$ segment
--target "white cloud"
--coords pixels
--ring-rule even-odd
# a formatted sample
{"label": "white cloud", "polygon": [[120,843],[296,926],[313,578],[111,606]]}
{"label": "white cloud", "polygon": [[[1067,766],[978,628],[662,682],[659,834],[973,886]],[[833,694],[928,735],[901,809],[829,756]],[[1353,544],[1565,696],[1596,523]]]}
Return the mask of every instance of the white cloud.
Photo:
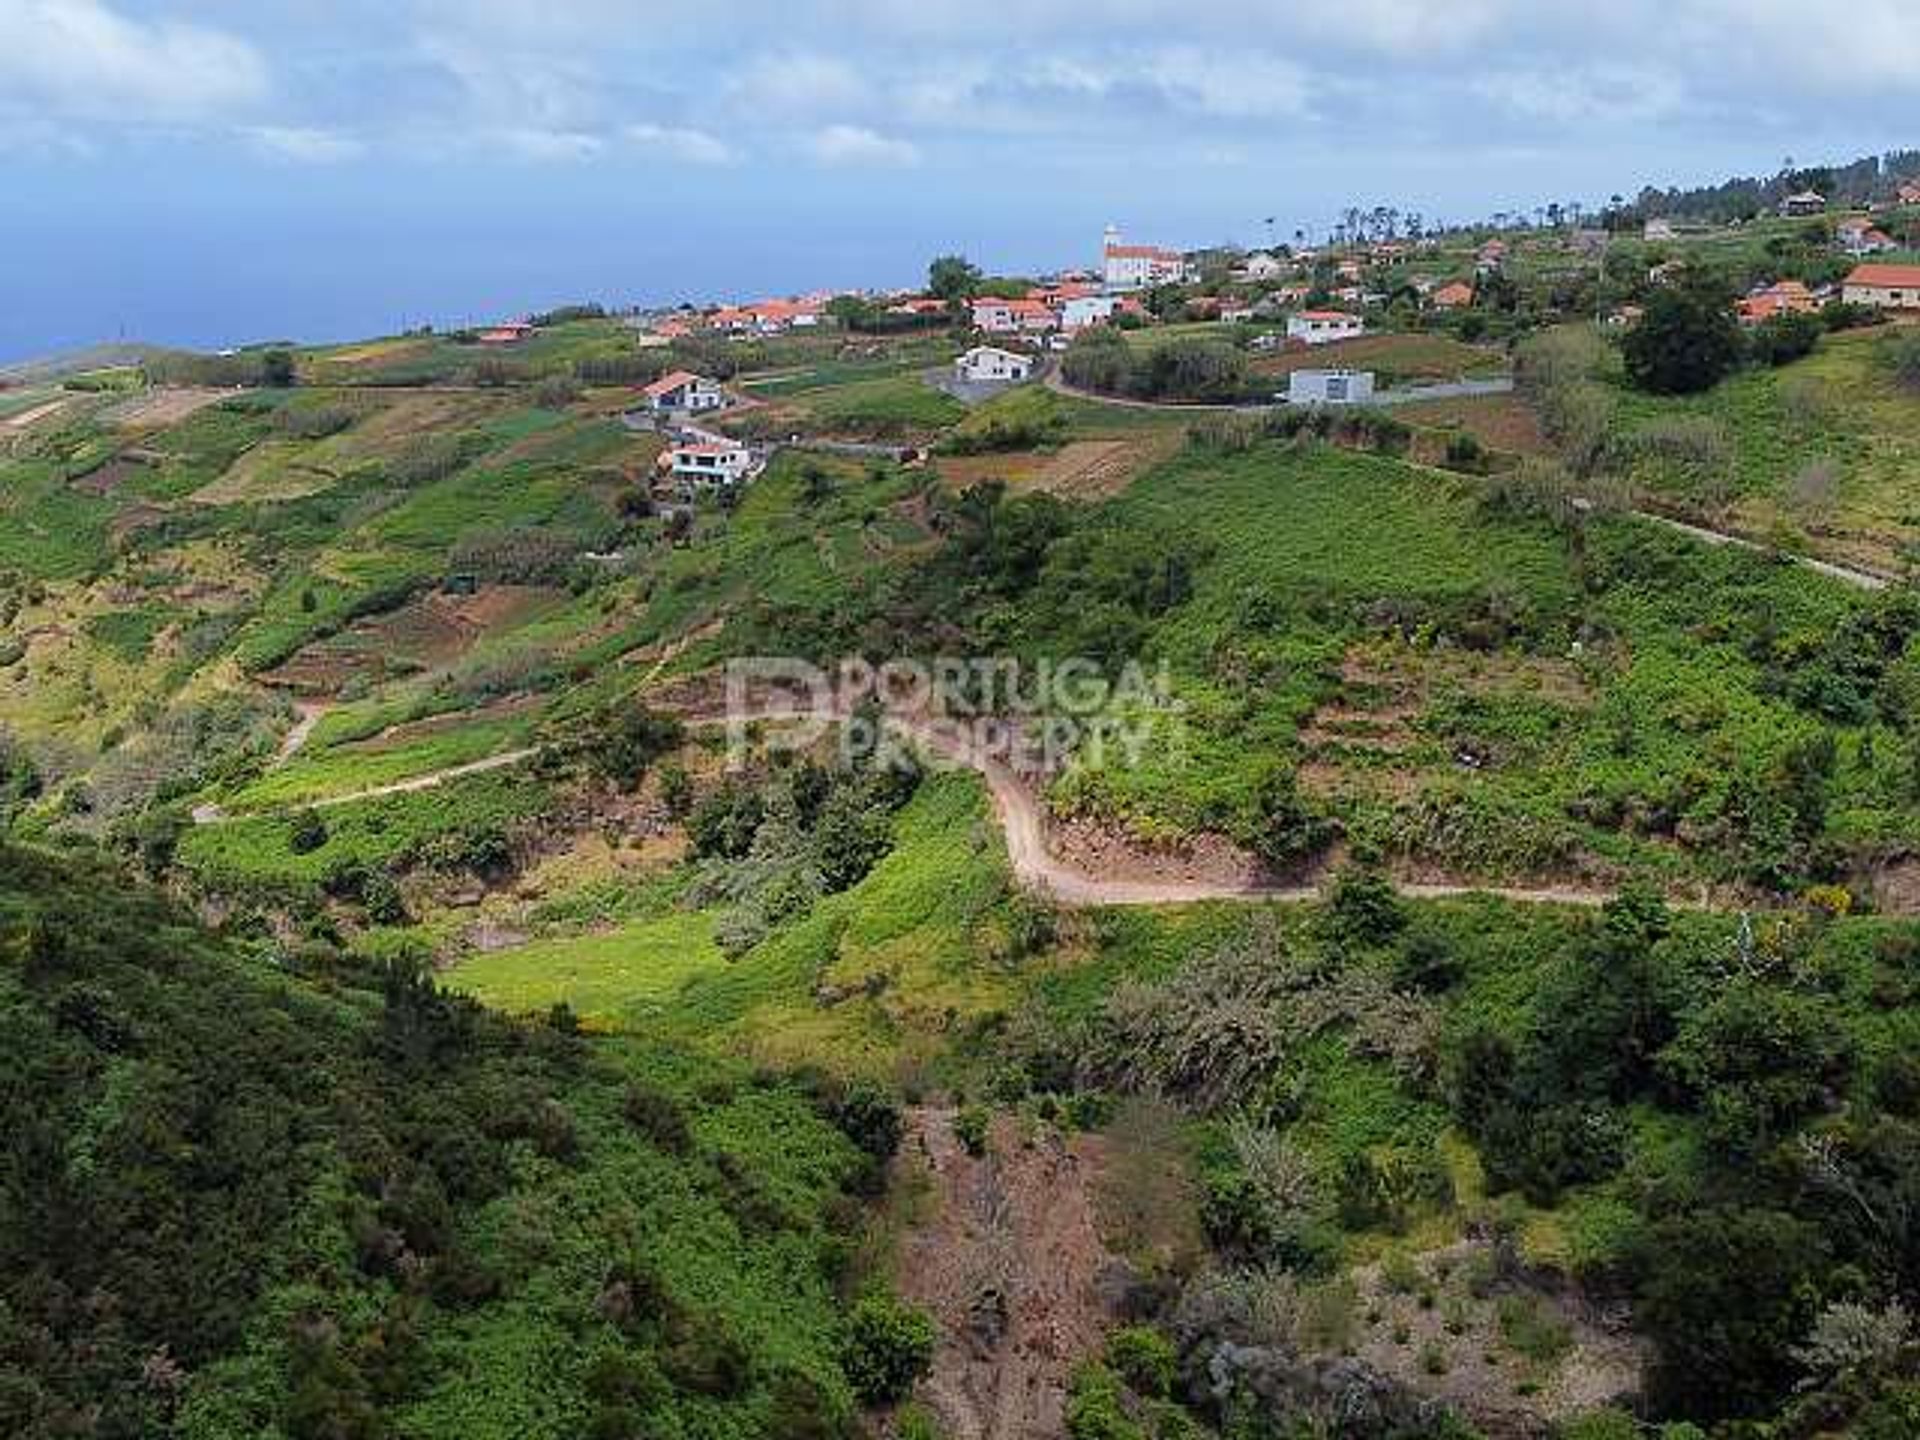
{"label": "white cloud", "polygon": [[1222,118],[1259,119],[1298,116],[1309,110],[1308,73],[1300,66],[1285,59],[1256,52],[1224,52],[1193,47],[1174,47],[1148,53],[1141,66],[1140,77],[1177,107]]}
{"label": "white cloud", "polygon": [[1582,69],[1561,69],[1550,75],[1523,69],[1498,70],[1478,76],[1470,83],[1473,93],[1522,116],[1562,124],[1621,125],[1661,120],[1685,102],[1685,90],[1674,77],[1654,69],[1605,65]]}
{"label": "white cloud", "polygon": [[355,137],[324,129],[275,126],[256,126],[243,132],[257,151],[270,157],[310,164],[332,164],[354,159],[365,153],[366,145]]}
{"label": "white cloud", "polygon": [[540,163],[585,161],[598,156],[605,148],[605,142],[599,135],[577,130],[552,130],[533,127],[513,127],[490,132],[482,141],[517,159]]}
{"label": "white cloud", "polygon": [[807,151],[817,163],[833,166],[901,167],[917,164],[920,157],[917,148],[909,142],[885,136],[869,128],[847,124],[832,124],[814,132],[806,141]]}
{"label": "white cloud", "polygon": [[625,139],[652,152],[662,154],[682,163],[705,165],[724,165],[736,162],[739,157],[727,143],[704,131],[688,128],[670,127],[649,123],[637,123],[626,126],[622,133]]}
{"label": "white cloud", "polygon": [[869,95],[872,87],[852,64],[837,58],[805,52],[784,52],[762,55],[750,61],[727,85],[728,95],[743,113],[762,115],[773,113],[805,116],[841,112],[859,106]]}
{"label": "white cloud", "polygon": [[0,5],[0,108],[15,100],[38,112],[121,120],[183,120],[253,105],[266,97],[271,87],[267,65],[253,46],[223,31],[171,21],[145,22],[124,17],[98,0],[8,0]]}

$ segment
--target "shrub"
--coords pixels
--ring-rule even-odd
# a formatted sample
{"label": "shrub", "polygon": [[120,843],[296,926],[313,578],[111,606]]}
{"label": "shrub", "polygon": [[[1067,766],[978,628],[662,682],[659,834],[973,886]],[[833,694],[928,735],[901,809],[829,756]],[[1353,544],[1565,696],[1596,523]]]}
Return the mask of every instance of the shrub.
{"label": "shrub", "polygon": [[1128,1416],[1123,1393],[1117,1377],[1101,1366],[1089,1366],[1075,1377],[1066,1406],[1066,1433],[1070,1440],[1146,1440],[1145,1431]]}
{"label": "shrub", "polygon": [[680,1104],[673,1096],[654,1086],[636,1082],[628,1087],[623,1098],[623,1110],[629,1122],[644,1134],[661,1150],[676,1154],[686,1153],[692,1146],[692,1133]]}
{"label": "shrub", "polygon": [[1821,320],[1813,315],[1789,312],[1772,317],[1753,329],[1748,336],[1748,354],[1755,364],[1777,367],[1804,357],[1814,349],[1824,328]]}
{"label": "shrub", "polygon": [[1470,432],[1462,431],[1449,437],[1444,454],[1444,464],[1447,468],[1469,474],[1484,474],[1490,466],[1490,454],[1479,438]]}
{"label": "shrub", "polygon": [[969,1155],[978,1158],[986,1154],[991,1120],[990,1112],[983,1106],[971,1104],[961,1109],[955,1116],[953,1127],[956,1137]]}
{"label": "shrub", "polygon": [[321,439],[343,431],[353,424],[357,416],[355,411],[342,406],[307,407],[288,404],[277,410],[273,417],[274,427],[282,433],[303,440]]}
{"label": "shrub", "polygon": [[1106,1362],[1137,1394],[1154,1399],[1165,1398],[1171,1391],[1176,1376],[1177,1356],[1172,1344],[1162,1333],[1149,1326],[1139,1325],[1122,1328],[1109,1335],[1105,1348]]}
{"label": "shrub", "polygon": [[290,851],[297,855],[309,854],[323,846],[328,838],[328,830],[321,816],[312,808],[305,808],[296,814],[290,825],[288,841]]}
{"label": "shrub", "polygon": [[842,1368],[856,1395],[866,1404],[886,1404],[905,1398],[916,1382],[930,1370],[937,1332],[930,1316],[889,1297],[874,1296],[858,1301],[850,1315],[841,1356]]}
{"label": "shrub", "polygon": [[1902,330],[1888,336],[1879,343],[1878,353],[1881,362],[1890,373],[1897,384],[1908,390],[1920,390],[1920,331]]}

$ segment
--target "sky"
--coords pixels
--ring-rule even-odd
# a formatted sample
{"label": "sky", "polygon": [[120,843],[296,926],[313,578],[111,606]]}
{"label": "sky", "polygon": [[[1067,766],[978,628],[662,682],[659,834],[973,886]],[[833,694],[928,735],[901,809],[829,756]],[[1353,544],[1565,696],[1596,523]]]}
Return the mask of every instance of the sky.
{"label": "sky", "polygon": [[1190,247],[1324,230],[1346,206],[1390,205],[1443,221],[1753,173],[1920,144],[1920,0],[1853,0],[1832,9],[1776,0],[670,0],[0,0],[0,362],[113,338],[212,347],[274,339],[326,340],[498,318],[573,300],[649,304],[915,283],[932,255],[957,250],[1001,274],[1093,262],[1106,223],[1140,240]]}

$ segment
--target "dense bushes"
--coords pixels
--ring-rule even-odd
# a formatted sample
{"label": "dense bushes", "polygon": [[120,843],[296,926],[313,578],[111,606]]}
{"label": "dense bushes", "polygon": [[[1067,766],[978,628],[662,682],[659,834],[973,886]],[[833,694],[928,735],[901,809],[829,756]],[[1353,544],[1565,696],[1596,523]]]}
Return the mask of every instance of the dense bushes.
{"label": "dense bushes", "polygon": [[[10,1122],[0,1160],[0,1304],[0,1432],[21,1434],[471,1437],[505,1422],[527,1440],[686,1432],[749,1440],[776,1414],[786,1435],[844,1435],[853,1400],[834,1341],[840,1319],[827,1268],[842,1183],[864,1173],[858,1154],[796,1089],[769,1078],[748,1090],[705,1060],[589,1051],[562,1026],[517,1027],[404,966],[360,968],[312,941],[273,947],[273,966],[200,936],[185,919],[94,863],[0,847],[0,1092]],[[920,1371],[931,1332],[876,1305],[846,1356],[862,1387],[891,1393]],[[778,1207],[740,1203],[748,1182]],[[777,1366],[759,1340],[780,1332]]]}
{"label": "dense bushes", "polygon": [[1245,354],[1230,344],[1208,339],[1175,339],[1146,350],[1135,350],[1118,329],[1095,326],[1075,338],[1062,358],[1062,375],[1072,386],[1101,393],[1148,399],[1220,403],[1233,403],[1249,397]]}
{"label": "dense bushes", "polygon": [[751,948],[781,923],[804,915],[819,897],[849,889],[886,855],[893,843],[893,814],[912,796],[920,777],[911,769],[856,764],[829,769],[804,759],[767,783],[749,778],[730,779],[713,789],[693,807],[686,824],[694,856],[703,862],[689,898],[695,904],[718,904],[725,909],[715,933],[722,948],[737,954]]}

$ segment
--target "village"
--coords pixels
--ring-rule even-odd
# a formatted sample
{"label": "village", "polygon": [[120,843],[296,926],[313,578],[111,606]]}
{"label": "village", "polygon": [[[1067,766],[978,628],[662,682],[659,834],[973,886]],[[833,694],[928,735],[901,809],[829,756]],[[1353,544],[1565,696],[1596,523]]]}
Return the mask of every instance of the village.
{"label": "village", "polygon": [[[1062,360],[1077,341],[1103,329],[1218,338],[1251,356],[1319,354],[1326,364],[1287,363],[1282,387],[1234,397],[1241,405],[1380,405],[1504,391],[1512,381],[1500,374],[1391,391],[1374,371],[1346,358],[1365,336],[1434,333],[1481,342],[1582,313],[1615,333],[1631,329],[1643,315],[1645,297],[1718,250],[1752,249],[1751,281],[1734,302],[1739,323],[1749,328],[1829,310],[1920,317],[1920,180],[1905,180],[1865,208],[1839,211],[1815,190],[1797,190],[1779,200],[1772,214],[1729,227],[1651,216],[1635,226],[1528,225],[1524,216],[1491,226],[1432,233],[1411,225],[1342,223],[1319,245],[1300,243],[1247,251],[1187,250],[1131,241],[1110,224],[1101,237],[1096,262],[1013,282],[963,269],[960,288],[881,292],[827,291],[753,301],[637,311],[627,317],[641,353],[719,342],[736,346],[788,336],[840,334],[851,348],[862,335],[949,334],[963,347],[930,382],[970,404],[1036,379],[1061,384]],[[659,460],[661,496],[683,502],[730,491],[762,472],[779,442],[738,438],[714,425],[755,402],[720,378],[675,364],[641,387],[626,423],[667,438]],[[481,328],[472,338],[482,348],[511,352],[536,334],[526,319]],[[911,447],[887,447],[898,458],[913,459]]]}

